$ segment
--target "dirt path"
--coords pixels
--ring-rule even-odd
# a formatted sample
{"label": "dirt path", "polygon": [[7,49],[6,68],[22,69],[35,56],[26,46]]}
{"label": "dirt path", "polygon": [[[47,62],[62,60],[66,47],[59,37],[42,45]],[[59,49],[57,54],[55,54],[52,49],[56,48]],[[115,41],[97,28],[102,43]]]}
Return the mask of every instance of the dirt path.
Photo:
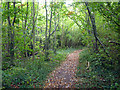
{"label": "dirt path", "polygon": [[75,73],[77,69],[78,68],[76,68],[79,62],[79,53],[83,50],[79,50],[75,51],[67,56],[67,57],[66,61],[63,62],[60,67],[56,68],[57,69],[53,71],[49,76],[48,80],[47,80],[44,88],[74,88],[75,82],[77,82],[77,78],[75,78],[76,73],[75,75]]}

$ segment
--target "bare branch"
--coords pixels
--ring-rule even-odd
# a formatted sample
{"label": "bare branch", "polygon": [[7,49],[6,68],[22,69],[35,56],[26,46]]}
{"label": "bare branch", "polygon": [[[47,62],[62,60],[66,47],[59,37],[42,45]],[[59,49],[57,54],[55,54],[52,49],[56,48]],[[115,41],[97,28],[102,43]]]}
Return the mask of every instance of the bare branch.
{"label": "bare branch", "polygon": [[113,43],[117,45],[120,45],[120,43],[113,41],[109,41],[109,43]]}

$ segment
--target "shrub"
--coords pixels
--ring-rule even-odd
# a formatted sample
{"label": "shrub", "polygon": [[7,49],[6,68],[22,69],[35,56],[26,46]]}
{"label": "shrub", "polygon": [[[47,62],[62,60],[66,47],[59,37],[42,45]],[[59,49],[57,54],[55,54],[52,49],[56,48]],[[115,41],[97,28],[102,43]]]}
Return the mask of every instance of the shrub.
{"label": "shrub", "polygon": [[[105,57],[99,53],[97,54],[93,52],[89,52],[88,53],[89,49],[86,49],[84,50],[80,53],[80,57],[79,59],[80,63],[78,67],[78,70],[77,75],[80,79],[78,83],[77,85],[76,83],[76,87],[79,88],[95,88],[93,87],[100,88],[119,88],[120,86],[118,83],[119,83],[119,73],[118,73],[113,69],[114,67],[115,66],[110,63],[110,58]],[[86,66],[88,60],[90,62],[90,66],[88,70],[87,71]]]}

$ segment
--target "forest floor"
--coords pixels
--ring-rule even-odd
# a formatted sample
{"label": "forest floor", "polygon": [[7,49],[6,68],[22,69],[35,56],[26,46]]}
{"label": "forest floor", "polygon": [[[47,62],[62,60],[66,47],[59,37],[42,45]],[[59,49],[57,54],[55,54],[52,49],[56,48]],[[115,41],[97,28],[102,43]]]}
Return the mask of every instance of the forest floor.
{"label": "forest floor", "polygon": [[78,81],[76,77],[77,66],[79,63],[79,53],[83,50],[78,50],[74,51],[75,52],[69,54],[64,62],[62,62],[60,66],[56,68],[53,72],[49,74],[48,79],[46,81],[44,89],[45,88],[74,88],[77,81]]}

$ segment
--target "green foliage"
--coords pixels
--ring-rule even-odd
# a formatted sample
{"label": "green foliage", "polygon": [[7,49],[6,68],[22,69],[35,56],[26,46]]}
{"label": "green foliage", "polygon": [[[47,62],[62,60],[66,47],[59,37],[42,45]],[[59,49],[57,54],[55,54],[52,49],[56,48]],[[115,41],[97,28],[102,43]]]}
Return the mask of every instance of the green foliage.
{"label": "green foliage", "polygon": [[76,50],[78,50],[83,48],[84,47],[80,46],[76,48],[64,48],[57,50],[57,53],[61,54],[66,56],[67,54],[71,53]]}
{"label": "green foliage", "polygon": [[[27,9],[27,3],[21,3],[17,1],[14,9],[13,2],[10,2],[9,9],[8,11],[8,6],[7,2],[3,2],[2,5],[2,52],[3,60],[2,64],[3,74],[3,87],[10,88],[12,87],[17,88],[26,88],[39,87],[43,87],[45,79],[49,73],[65,59],[66,55],[70,53],[75,50],[81,49],[83,45],[89,48],[80,53],[80,65],[78,68],[78,75],[81,81],[77,85],[77,87],[86,88],[84,87],[115,88],[120,87],[119,80],[118,75],[119,77],[120,65],[119,67],[120,61],[120,45],[119,47],[120,42],[119,15],[120,17],[119,8],[119,2],[93,2],[87,4],[92,14],[94,14],[95,20],[96,30],[97,36],[104,46],[104,50],[102,45],[98,41],[97,43],[98,47],[98,51],[95,50],[95,37],[93,33],[92,25],[90,17],[84,3],[77,2],[73,2],[71,5],[67,5],[63,2],[54,2],[47,6],[48,12],[48,26],[47,37],[49,36],[50,20],[50,11],[52,6],[53,8],[51,26],[50,34],[55,30],[55,25],[54,23],[58,24],[56,31],[50,36],[49,49],[47,52],[49,53],[48,57],[50,61],[45,61],[45,55],[44,51],[46,39],[45,38],[46,22],[45,9],[45,5],[41,6],[37,3],[35,3],[35,17],[33,15],[33,3],[28,1],[28,12]],[[35,53],[39,53],[35,56],[36,60],[32,61],[32,57],[25,57],[25,52],[28,54],[33,52],[31,43],[33,43],[33,18],[35,18],[35,40],[36,38],[35,45]],[[12,51],[14,50],[14,60],[10,60],[10,51]],[[10,50],[10,43],[14,43],[14,48]],[[53,52],[53,47],[58,50],[55,55]],[[90,62],[89,70],[86,70],[87,66],[87,62]],[[8,15],[10,18],[11,26],[9,25],[8,21]],[[15,66],[11,66],[11,62],[14,62]],[[15,18],[14,27],[12,24]],[[16,12],[16,18],[15,15],[15,10]],[[113,41],[115,43],[110,43]],[[15,39],[12,41],[10,40]],[[26,26],[25,24],[26,21]]]}
{"label": "green foliage", "polygon": [[45,81],[49,73],[54,70],[54,68],[58,66],[63,61],[64,61],[67,54],[72,52],[77,49],[70,48],[72,49],[66,49],[68,50],[62,49],[58,51],[57,50],[57,55],[55,55],[55,54],[51,52],[51,54],[49,54],[50,61],[48,62],[49,61],[44,61],[45,58],[42,53],[40,54],[39,55],[38,59],[37,59],[33,61],[31,59],[21,60],[15,60],[14,62],[16,66],[17,67],[13,67],[4,71],[3,72],[3,77],[2,75],[3,81],[3,88],[33,88],[35,86],[37,88],[41,88],[39,87],[43,88],[44,84]]}
{"label": "green foliage", "polygon": [[[111,66],[109,67],[110,64],[108,62],[109,58],[101,57],[100,54],[97,54],[97,55],[94,53],[89,51],[89,49],[87,49],[83,50],[80,54],[80,58],[79,59],[80,63],[78,67],[77,77],[79,77],[80,78],[78,83],[76,85],[77,88],[112,88],[110,89],[116,88],[120,88],[120,85],[118,84],[119,82],[118,77],[119,79],[119,76],[115,70],[111,69]],[[90,64],[89,68],[87,68],[88,66],[88,61]]]}
{"label": "green foliage", "polygon": [[[12,84],[13,85],[18,85],[19,87],[19,84],[23,83],[21,84],[27,84],[25,80],[29,79],[28,78],[27,69],[22,68],[18,67],[14,67],[10,69],[3,72],[3,86],[8,87],[6,88],[10,88]],[[25,85],[25,86],[26,86],[27,85]]]}

